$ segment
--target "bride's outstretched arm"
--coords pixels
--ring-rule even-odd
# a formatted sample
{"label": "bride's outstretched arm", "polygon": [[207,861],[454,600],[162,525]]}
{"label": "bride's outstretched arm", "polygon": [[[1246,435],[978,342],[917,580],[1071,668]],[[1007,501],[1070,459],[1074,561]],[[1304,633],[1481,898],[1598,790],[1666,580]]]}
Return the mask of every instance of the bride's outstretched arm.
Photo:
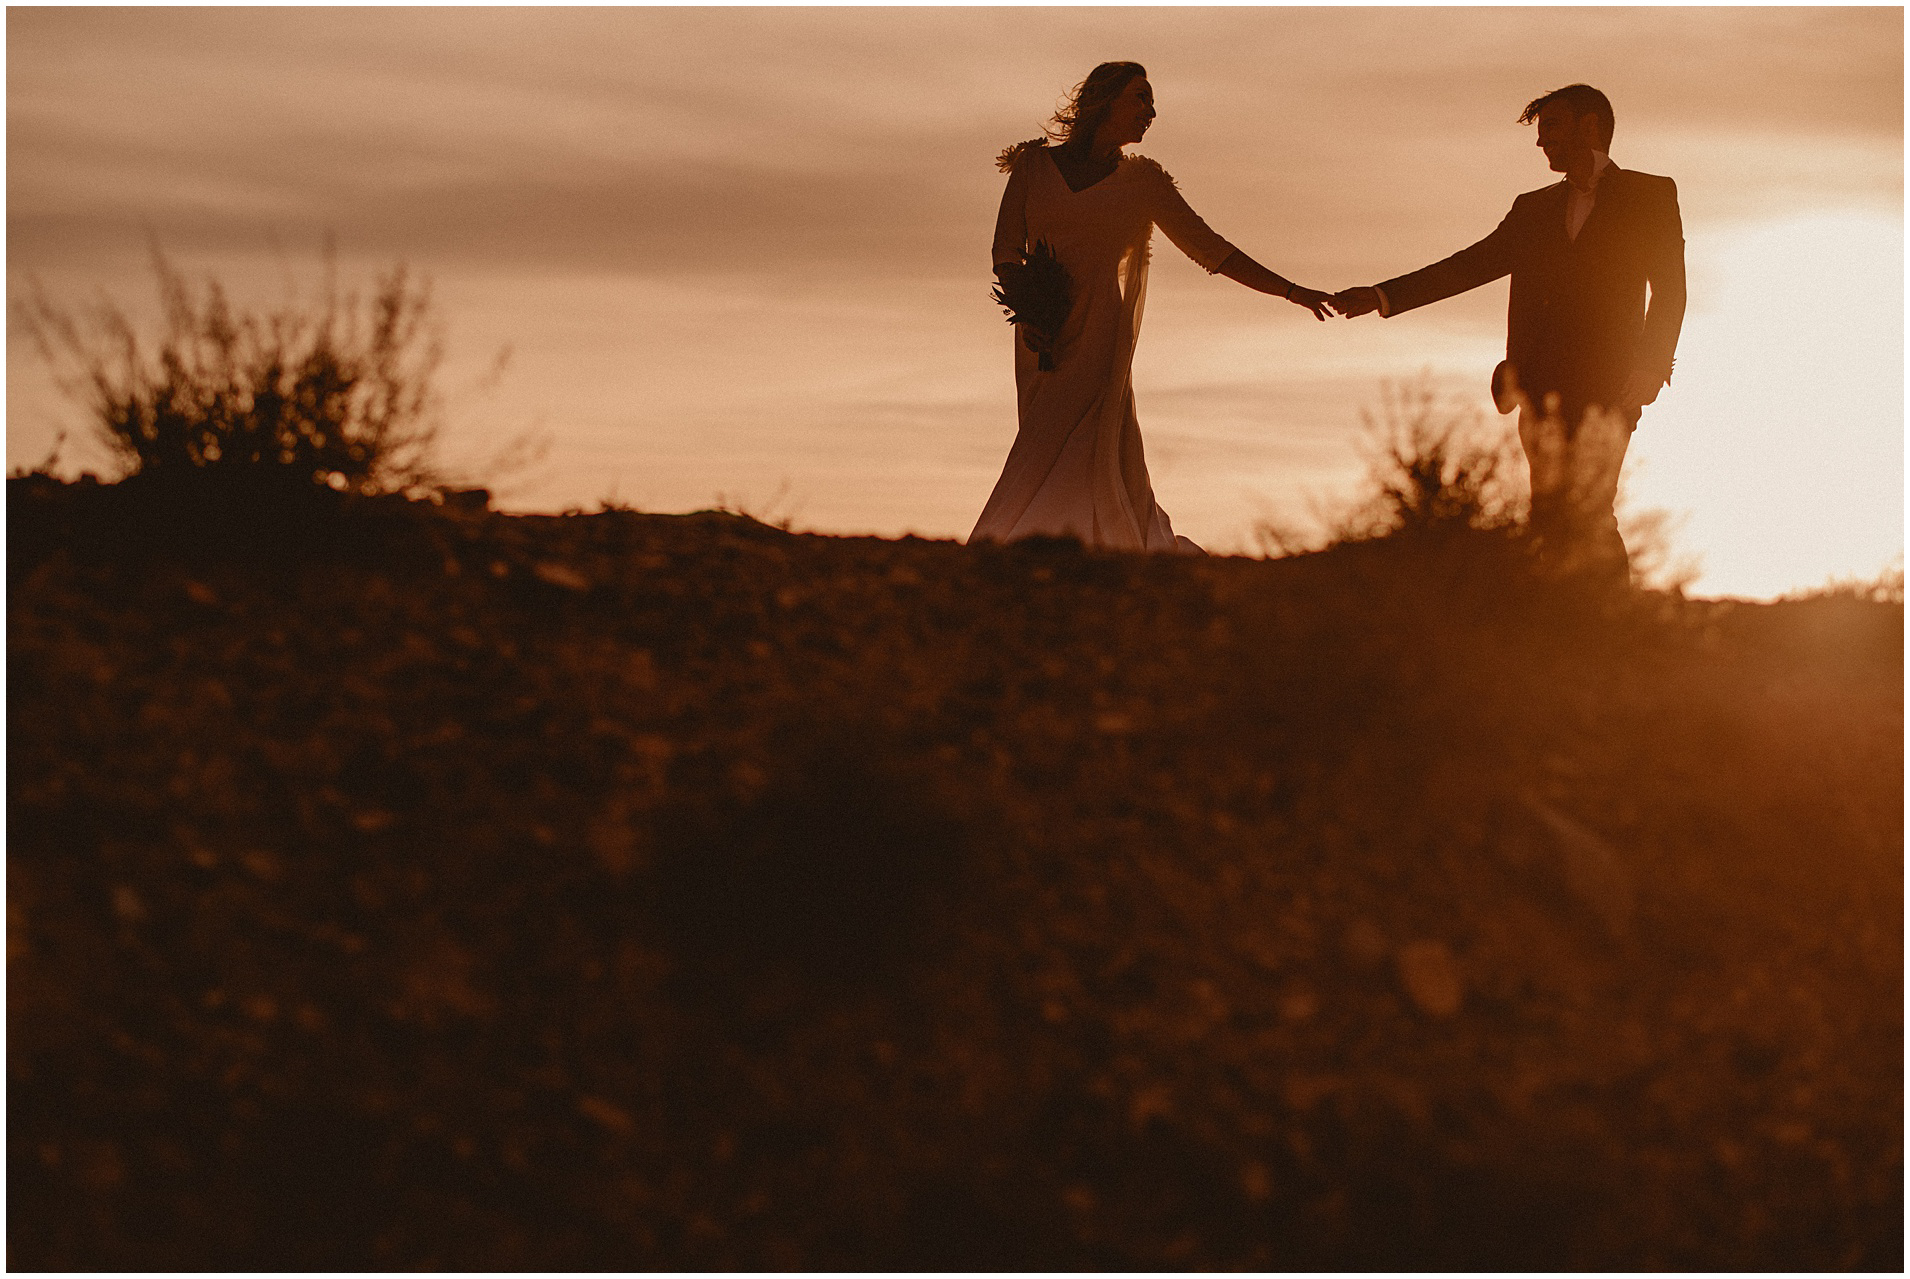
{"label": "bride's outstretched arm", "polygon": [[1326,304],[1329,295],[1305,288],[1265,268],[1212,231],[1184,200],[1172,178],[1157,163],[1136,156],[1153,183],[1151,213],[1156,223],[1181,250],[1212,273],[1221,274],[1257,291],[1279,296],[1311,311],[1320,321],[1327,318]]}
{"label": "bride's outstretched arm", "polygon": [[1325,320],[1329,313],[1326,306],[1331,295],[1301,286],[1264,267],[1237,248],[1219,266],[1217,273],[1258,291],[1281,297],[1312,312],[1319,320]]}

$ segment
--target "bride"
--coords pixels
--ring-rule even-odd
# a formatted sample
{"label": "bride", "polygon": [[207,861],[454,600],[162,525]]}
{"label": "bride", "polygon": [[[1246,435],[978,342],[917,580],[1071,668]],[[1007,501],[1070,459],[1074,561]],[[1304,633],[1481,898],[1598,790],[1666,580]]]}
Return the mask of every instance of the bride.
{"label": "bride", "polygon": [[1052,345],[1052,369],[1047,371],[1017,324],[1016,367],[1019,431],[994,489],[969,539],[1007,541],[1030,535],[1072,535],[1088,545],[1113,549],[1201,553],[1192,540],[1177,536],[1151,490],[1134,403],[1131,368],[1145,292],[1151,230],[1158,224],[1174,245],[1206,270],[1299,305],[1325,320],[1328,294],[1299,286],[1264,268],[1210,229],[1182,198],[1172,178],[1154,160],[1122,153],[1123,146],[1140,141],[1156,114],[1145,68],[1134,62],[1109,62],[1095,67],[1049,127],[1054,144],[1039,138],[1007,148],[997,162],[1009,175],[995,230],[992,261],[1005,289],[1010,287],[1036,244],[1047,243],[1073,284],[1070,310]]}

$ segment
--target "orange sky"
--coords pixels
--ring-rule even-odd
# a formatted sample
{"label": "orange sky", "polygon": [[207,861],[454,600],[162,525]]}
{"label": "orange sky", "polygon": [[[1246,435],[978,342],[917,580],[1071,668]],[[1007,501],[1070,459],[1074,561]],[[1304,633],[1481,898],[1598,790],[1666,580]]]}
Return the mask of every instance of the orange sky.
{"label": "orange sky", "polygon": [[[142,227],[152,226],[179,264],[271,305],[287,268],[312,281],[321,234],[334,231],[348,273],[403,259],[432,276],[449,330],[453,387],[507,341],[515,361],[495,394],[455,405],[450,442],[467,454],[530,424],[551,433],[549,458],[508,493],[519,508],[591,507],[606,496],[654,510],[688,510],[722,496],[811,529],[963,536],[980,508],[1015,429],[1008,329],[985,295],[1000,146],[1035,133],[1058,96],[1103,58],[1146,62],[1162,114],[1145,144],[1215,229],[1273,268],[1323,289],[1373,281],[1440,257],[1490,231],[1515,196],[1552,178],[1516,113],[1531,96],[1575,79],[1599,84],[1616,103],[1616,161],[1678,179],[1693,281],[1677,381],[1647,414],[1634,444],[1633,501],[1686,515],[1679,546],[1704,560],[1700,591],[1762,595],[1880,568],[1902,548],[1902,11],[1898,9],[12,9],[7,11],[9,291],[30,271],[74,301],[101,287],[137,308],[151,305]],[[1247,547],[1256,516],[1295,520],[1357,484],[1359,410],[1377,403],[1379,382],[1424,370],[1475,406],[1503,343],[1504,283],[1399,319],[1315,324],[1300,312],[1206,275],[1161,243],[1134,377],[1158,495],[1181,529],[1217,551]],[[58,410],[29,354],[9,343],[8,461],[19,466],[44,456]]]}

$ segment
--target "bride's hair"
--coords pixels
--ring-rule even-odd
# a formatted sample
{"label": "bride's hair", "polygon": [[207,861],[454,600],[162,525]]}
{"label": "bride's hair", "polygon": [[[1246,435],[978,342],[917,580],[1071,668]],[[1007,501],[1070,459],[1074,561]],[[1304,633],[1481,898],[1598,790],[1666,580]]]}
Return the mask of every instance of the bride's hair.
{"label": "bride's hair", "polygon": [[1044,136],[1015,144],[1003,150],[997,158],[998,169],[1008,173],[1023,152],[1049,144],[1066,146],[1077,138],[1090,140],[1107,117],[1112,106],[1133,79],[1146,76],[1145,67],[1136,62],[1119,61],[1100,64],[1078,85],[1044,128]]}

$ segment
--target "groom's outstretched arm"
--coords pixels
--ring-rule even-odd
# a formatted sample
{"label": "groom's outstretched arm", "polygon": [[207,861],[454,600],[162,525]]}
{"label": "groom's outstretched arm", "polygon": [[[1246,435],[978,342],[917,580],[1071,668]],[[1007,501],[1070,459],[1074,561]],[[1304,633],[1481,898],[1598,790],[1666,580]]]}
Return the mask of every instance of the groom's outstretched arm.
{"label": "groom's outstretched arm", "polygon": [[1386,314],[1394,315],[1436,302],[1480,286],[1509,274],[1514,264],[1513,228],[1518,207],[1517,202],[1491,234],[1474,244],[1440,261],[1416,271],[1384,282],[1377,286],[1387,299]]}
{"label": "groom's outstretched arm", "polygon": [[1453,296],[1509,274],[1513,265],[1514,220],[1519,208],[1517,202],[1491,235],[1439,262],[1380,284],[1345,290],[1332,299],[1335,309],[1350,317],[1378,309],[1387,317]]}

